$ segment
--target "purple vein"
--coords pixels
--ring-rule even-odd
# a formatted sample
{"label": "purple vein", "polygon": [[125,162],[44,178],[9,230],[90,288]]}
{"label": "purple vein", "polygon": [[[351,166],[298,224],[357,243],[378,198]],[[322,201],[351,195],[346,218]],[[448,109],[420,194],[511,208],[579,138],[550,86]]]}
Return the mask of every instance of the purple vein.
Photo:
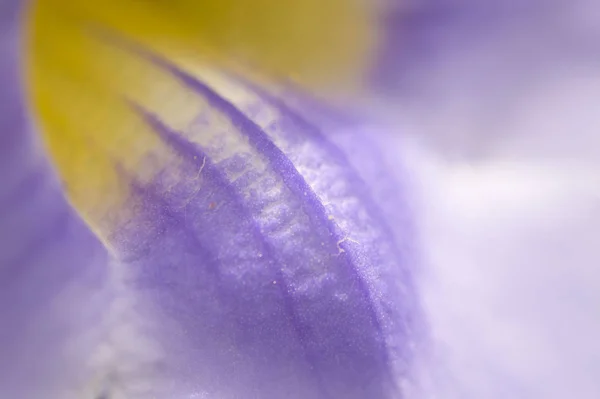
{"label": "purple vein", "polygon": [[[186,159],[193,162],[199,159],[207,159],[203,172],[213,180],[214,184],[223,189],[228,196],[232,199],[234,204],[242,210],[246,219],[252,221],[251,228],[253,235],[259,242],[261,246],[260,251],[267,255],[265,259],[277,259],[277,252],[260,231],[259,227],[253,220],[252,215],[242,199],[222,173],[217,170],[208,157],[198,146],[187,141],[179,134],[170,129],[148,111],[137,105],[133,109],[139,113],[154,130],[163,141]],[[276,266],[277,262],[268,262],[281,284],[277,284],[283,297],[286,311],[302,346],[308,363],[312,366],[313,374],[322,391],[326,392],[324,381],[314,366],[316,362],[314,355],[308,348],[306,335],[304,331],[307,327],[301,322],[295,309],[294,301],[289,289],[289,284],[280,269]],[[182,223],[187,224],[184,220]]]}

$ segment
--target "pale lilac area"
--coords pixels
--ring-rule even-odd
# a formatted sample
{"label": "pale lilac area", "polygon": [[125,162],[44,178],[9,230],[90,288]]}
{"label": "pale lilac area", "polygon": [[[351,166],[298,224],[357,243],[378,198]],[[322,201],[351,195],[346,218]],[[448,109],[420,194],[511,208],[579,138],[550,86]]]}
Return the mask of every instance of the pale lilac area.
{"label": "pale lilac area", "polygon": [[104,311],[109,300],[103,285],[107,282],[106,251],[88,230],[66,202],[60,185],[42,152],[24,106],[18,60],[17,7],[16,2],[3,2],[1,6],[0,63],[1,86],[0,95],[0,366],[0,398],[33,399],[37,398],[60,399],[71,398],[91,375],[87,367],[90,354],[101,334]]}
{"label": "pale lilac area", "polygon": [[[421,3],[415,1],[412,8],[392,14],[389,18],[389,42],[382,54],[381,69],[375,77],[382,80],[383,89],[395,103],[392,115],[404,115],[426,131],[423,135],[435,135],[435,140],[427,144],[453,155],[482,156],[507,146],[496,139],[523,135],[519,127],[503,129],[506,118],[520,113],[529,118],[553,117],[557,106],[533,110],[534,115],[528,116],[527,100],[532,92],[542,96],[546,90],[561,90],[556,87],[563,79],[578,79],[584,85],[593,80],[600,63],[599,27],[600,11],[593,0],[564,1],[544,0],[510,1],[432,0]],[[578,156],[574,141],[568,144],[557,134],[539,150],[541,157],[548,148],[548,155],[563,156],[548,146],[552,144],[570,146],[574,157]],[[583,122],[589,127],[592,122],[573,117],[579,132]],[[579,143],[593,144],[593,135],[586,135]],[[581,153],[591,158],[597,155],[582,149]],[[587,96],[593,95],[596,89],[590,87]],[[541,145],[542,139],[528,146]],[[570,105],[570,113],[577,105]],[[473,132],[486,132],[476,136]],[[384,105],[389,108],[389,101]]]}
{"label": "pale lilac area", "polygon": [[[456,398],[591,399],[600,397],[600,348],[597,337],[600,332],[600,131],[600,51],[600,7],[597,2],[584,0],[569,2],[537,2],[538,8],[510,8],[511,18],[500,12],[470,16],[469,1],[459,2],[464,7],[460,20],[443,13],[437,16],[445,23],[430,22],[444,33],[429,41],[429,54],[417,54],[418,64],[406,63],[406,79],[397,86],[411,89],[394,91],[393,124],[410,135],[389,136],[379,142],[391,158],[404,157],[413,172],[413,193],[420,196],[418,226],[426,251],[428,271],[419,283],[435,349],[422,373],[431,381],[429,397]],[[430,34],[434,29],[425,18],[421,30]]]}

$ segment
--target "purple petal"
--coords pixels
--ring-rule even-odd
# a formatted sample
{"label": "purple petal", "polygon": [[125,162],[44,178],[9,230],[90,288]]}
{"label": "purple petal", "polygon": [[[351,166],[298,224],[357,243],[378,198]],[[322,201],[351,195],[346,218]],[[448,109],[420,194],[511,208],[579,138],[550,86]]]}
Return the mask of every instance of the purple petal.
{"label": "purple petal", "polygon": [[[150,183],[138,181],[130,170],[114,165],[134,190],[128,204],[134,216],[108,239],[118,253],[118,261],[109,262],[109,255],[66,202],[60,185],[31,132],[18,84],[16,41],[14,34],[7,48],[13,55],[2,59],[10,87],[2,103],[17,110],[1,109],[2,140],[7,140],[0,170],[5,183],[0,192],[0,209],[8,214],[0,224],[0,319],[0,385],[3,394],[17,398],[77,398],[87,394],[133,398],[207,396],[223,399],[244,397],[306,399],[392,399],[404,397],[421,330],[419,307],[413,283],[412,229],[401,190],[395,192],[396,182],[390,179],[368,137],[380,133],[370,126],[315,123],[290,105],[242,81],[221,75],[222,88],[213,87],[160,59],[136,49],[137,53],[179,79],[182,88],[207,101],[207,109],[199,112],[196,123],[185,131],[174,131],[149,110],[129,102],[169,149],[179,155],[178,165],[170,165]],[[223,130],[202,128],[216,119]]]}
{"label": "purple petal", "polygon": [[[385,189],[396,184],[387,178],[366,138],[378,131],[354,125],[350,134],[333,122],[326,132],[281,101],[241,81],[221,75],[218,81],[227,83],[219,88],[211,87],[165,61],[134,47],[129,49],[172,74],[185,90],[206,100],[208,107],[200,111],[196,122],[187,131],[174,131],[149,110],[131,104],[169,149],[179,155],[179,164],[166,169],[147,185],[123,169],[121,173],[134,189],[130,203],[135,217],[111,238],[126,265],[128,280],[139,314],[138,328],[148,339],[146,348],[159,354],[142,366],[149,374],[138,378],[157,382],[139,395],[188,395],[192,392],[222,398],[254,397],[261,398],[400,398],[410,371],[419,319],[418,307],[412,282],[411,228],[397,194]],[[221,121],[222,130],[212,137],[215,127],[210,121]],[[364,147],[343,151],[361,142]]]}
{"label": "purple petal", "polygon": [[19,399],[40,398],[69,398],[77,394],[90,377],[89,362],[95,344],[101,338],[105,306],[109,303],[104,285],[107,280],[107,253],[76,215],[63,197],[62,189],[39,146],[26,113],[21,92],[16,25],[19,2],[3,2],[1,11],[0,58],[0,75],[2,79],[0,94],[0,243],[0,391],[2,397]]}

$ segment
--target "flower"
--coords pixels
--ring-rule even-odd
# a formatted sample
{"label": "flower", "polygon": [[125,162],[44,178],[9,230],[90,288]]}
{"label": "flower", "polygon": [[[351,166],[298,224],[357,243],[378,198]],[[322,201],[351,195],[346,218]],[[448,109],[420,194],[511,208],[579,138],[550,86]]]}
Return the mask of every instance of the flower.
{"label": "flower", "polygon": [[[140,13],[113,14],[64,1],[40,1],[23,15],[18,2],[9,2],[11,8],[2,42],[1,73],[10,90],[4,90],[0,120],[4,154],[0,166],[3,181],[0,262],[0,388],[10,398],[169,398],[212,397],[392,399],[404,396],[421,317],[412,277],[411,226],[398,184],[388,175],[370,138],[381,127],[332,117],[324,104],[299,94],[303,91],[277,92],[257,75],[243,73],[211,50],[231,44],[233,52],[255,63],[263,60],[257,54],[274,54],[274,60],[252,69],[277,74],[299,59],[278,57],[271,44],[261,47],[262,33],[246,47],[237,48],[236,35],[224,44],[208,28],[198,30],[207,39],[196,43],[210,55],[209,62],[186,58],[160,40],[148,41],[147,21],[156,21],[174,45],[193,45],[169,19],[156,19],[162,4],[123,3],[123,9]],[[25,16],[33,21],[28,35],[31,54],[21,60],[19,23]],[[197,20],[179,12],[180,22],[190,29]],[[173,5],[174,12],[193,4],[181,0]],[[108,2],[105,10],[115,10],[117,3]],[[30,95],[22,94],[24,77]],[[297,83],[310,85],[300,73]]]}
{"label": "flower", "polygon": [[468,399],[598,397],[598,315],[599,150],[597,133],[599,16],[595,0],[496,2],[492,1],[366,2],[361,0],[153,1],[109,0],[99,3],[64,0],[12,1],[0,6],[0,396],[19,399],[244,398]]}

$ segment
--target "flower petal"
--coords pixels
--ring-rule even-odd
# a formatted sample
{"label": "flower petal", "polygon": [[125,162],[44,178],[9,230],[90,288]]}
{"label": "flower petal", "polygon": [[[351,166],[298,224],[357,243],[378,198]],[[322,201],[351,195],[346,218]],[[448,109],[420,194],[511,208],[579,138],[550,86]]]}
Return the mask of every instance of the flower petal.
{"label": "flower petal", "polygon": [[[28,55],[29,89],[44,126],[47,143],[66,183],[71,199],[96,228],[107,229],[106,215],[121,204],[128,193],[112,170],[106,155],[128,161],[128,166],[139,165],[148,152],[154,152],[159,144],[145,133],[139,119],[119,101],[124,95],[144,102],[153,110],[159,105],[165,108],[163,95],[172,95],[167,78],[138,59],[98,37],[109,32],[127,37],[187,68],[209,63],[261,80],[268,76],[323,88],[337,79],[346,87],[358,80],[370,60],[369,53],[374,46],[378,10],[359,1],[340,1],[336,0],[280,2],[269,0],[253,3],[250,9],[240,1],[194,2],[179,0],[175,3],[119,1],[93,6],[67,0],[43,0],[34,3],[29,14]],[[189,113],[195,110],[194,102],[182,106],[186,98],[179,98],[164,112],[177,121],[175,128],[189,120]],[[146,177],[153,175],[165,159],[159,158],[155,167],[150,166]],[[98,177],[88,182],[90,175]]]}
{"label": "flower petal", "polygon": [[[226,399],[247,396],[265,398],[399,398],[410,371],[419,313],[413,286],[409,251],[398,243],[410,238],[410,225],[390,216],[405,215],[404,207],[389,215],[378,206],[380,188],[391,183],[367,172],[377,160],[352,159],[336,141],[361,140],[376,131],[363,128],[364,134],[346,135],[342,130],[325,132],[283,101],[243,81],[205,67],[186,72],[166,59],[117,37],[97,35],[87,38],[105,55],[98,60],[126,60],[107,77],[102,65],[95,65],[85,91],[68,78],[46,72],[45,78],[56,78],[54,87],[75,96],[70,99],[88,110],[83,116],[66,114],[69,102],[45,101],[46,113],[52,105],[70,132],[68,137],[84,154],[97,154],[103,173],[110,173],[109,186],[71,174],[70,165],[89,165],[89,161],[70,164],[63,151],[56,160],[70,183],[71,194],[120,257],[134,311],[136,334],[145,342],[140,353],[130,355],[124,343],[113,367],[123,362],[136,365],[137,373],[127,374],[115,392],[125,397],[178,396],[195,392]],[[111,111],[117,110],[127,118],[89,120],[102,95]],[[64,145],[57,136],[49,138],[55,156]],[[91,206],[107,205],[106,199],[116,199],[99,213]],[[103,75],[107,88],[92,79]],[[89,193],[117,196],[92,198]],[[388,222],[398,220],[405,223],[392,226]],[[350,156],[359,158],[364,152],[358,151]],[[52,100],[55,90],[45,93]]]}
{"label": "flower petal", "polygon": [[[197,62],[181,62],[182,58],[110,29],[67,18],[48,10],[48,18],[35,27],[31,64],[32,90],[50,152],[65,180],[69,196],[87,220],[119,257],[119,271],[130,316],[125,332],[110,335],[114,356],[103,367],[114,376],[110,394],[130,398],[189,396],[194,393],[227,399],[242,397],[315,399],[320,398],[401,398],[411,371],[420,317],[412,280],[411,226],[406,220],[407,209],[387,187],[394,187],[365,137],[379,133],[374,128],[336,123],[317,124],[290,104],[307,105],[304,99],[287,97],[290,103],[241,79]],[[41,34],[58,31],[73,51],[56,52]]]}
{"label": "flower petal", "polygon": [[88,361],[103,333],[103,322],[110,296],[104,284],[108,281],[107,253],[103,246],[89,231],[64,198],[61,185],[47,161],[35,136],[23,102],[20,84],[18,19],[20,2],[5,2],[2,11],[3,24],[0,36],[0,73],[3,88],[0,92],[0,250],[0,390],[5,398],[76,398],[90,378],[90,365]]}

